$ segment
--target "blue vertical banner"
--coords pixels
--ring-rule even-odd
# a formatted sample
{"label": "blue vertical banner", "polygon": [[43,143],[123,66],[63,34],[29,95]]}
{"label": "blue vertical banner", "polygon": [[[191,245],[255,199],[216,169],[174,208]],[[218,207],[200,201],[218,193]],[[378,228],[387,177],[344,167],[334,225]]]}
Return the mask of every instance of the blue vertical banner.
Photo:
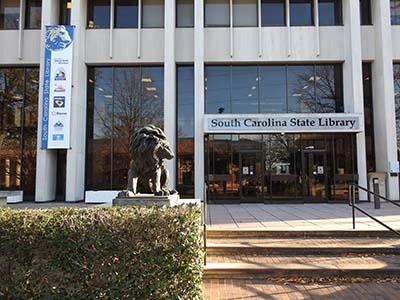
{"label": "blue vertical banner", "polygon": [[70,131],[71,109],[72,79],[73,41],[74,30],[75,26],[65,25],[56,25],[54,26],[46,26],[45,39],[43,94],[41,141],[41,149],[66,149],[70,148]]}

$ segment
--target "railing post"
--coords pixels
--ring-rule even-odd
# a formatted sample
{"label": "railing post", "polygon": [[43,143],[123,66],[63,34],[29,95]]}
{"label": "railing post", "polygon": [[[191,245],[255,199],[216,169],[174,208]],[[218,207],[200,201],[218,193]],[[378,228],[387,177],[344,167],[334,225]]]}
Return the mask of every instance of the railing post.
{"label": "railing post", "polygon": [[352,194],[351,198],[352,204],[352,212],[353,224],[353,228],[354,230],[356,225],[355,222],[355,187],[356,186],[352,185]]}

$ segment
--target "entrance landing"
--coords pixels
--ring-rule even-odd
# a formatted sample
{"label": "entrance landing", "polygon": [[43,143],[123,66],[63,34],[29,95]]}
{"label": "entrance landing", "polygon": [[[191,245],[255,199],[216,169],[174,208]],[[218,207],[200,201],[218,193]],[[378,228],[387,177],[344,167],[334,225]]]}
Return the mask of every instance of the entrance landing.
{"label": "entrance landing", "polygon": [[[207,205],[208,213],[208,229],[213,230],[253,230],[300,231],[304,231],[308,230],[313,231],[331,231],[352,230],[352,211],[350,206],[346,204],[283,204],[279,205],[249,204],[226,205],[212,204]],[[381,209],[377,210],[374,209],[373,203],[361,203],[360,207],[389,226],[400,231],[400,208],[394,206],[386,203],[381,203]],[[388,230],[369,218],[357,212],[356,215],[356,230],[379,230],[386,231]]]}

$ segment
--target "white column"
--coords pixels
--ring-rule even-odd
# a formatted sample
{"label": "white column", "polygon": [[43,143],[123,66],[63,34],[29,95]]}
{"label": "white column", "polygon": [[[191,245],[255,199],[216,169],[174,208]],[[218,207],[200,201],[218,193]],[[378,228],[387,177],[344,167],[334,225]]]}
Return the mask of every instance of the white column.
{"label": "white column", "polygon": [[[343,16],[345,32],[345,61],[343,65],[344,101],[345,112],[351,112],[359,114],[362,116],[362,123],[364,123],[363,84],[362,73],[362,60],[360,16],[359,1],[345,0],[347,1],[343,1]],[[366,158],[365,135],[364,131],[356,135],[357,147],[357,165],[359,178],[358,183],[360,186],[367,187],[367,171]],[[367,194],[364,192],[360,192],[360,200],[367,200]]]}
{"label": "white column", "polygon": [[390,177],[389,170],[389,161],[397,161],[396,131],[394,93],[392,40],[390,18],[390,1],[372,1],[372,8],[373,22],[375,29],[375,60],[372,64],[373,105],[374,111],[374,125],[376,162],[377,172],[384,172],[388,174],[387,189],[387,193],[390,199],[399,200],[399,192],[398,177]]}
{"label": "white column", "polygon": [[[175,0],[165,1],[164,18],[165,22],[164,29],[164,131],[175,153],[177,156],[176,137],[176,75],[175,48]],[[170,174],[170,181],[169,188],[176,188],[176,157],[173,159],[165,162]]]}
{"label": "white column", "polygon": [[194,148],[195,162],[195,174],[194,178],[195,182],[195,198],[203,199],[204,187],[204,135],[203,126],[204,104],[204,23],[204,0],[197,0],[195,3],[195,9],[194,48],[194,80],[195,84],[194,91],[194,127],[195,131],[194,136],[195,144]]}
{"label": "white column", "polygon": [[[35,201],[38,202],[45,202],[55,200],[56,188],[57,155],[57,150],[44,150],[40,149],[41,143],[42,118],[43,102],[43,92],[44,52],[44,41],[45,25],[54,25],[58,23],[58,1],[50,0],[43,0],[42,5],[41,43],[40,66],[40,80],[39,91],[38,114],[37,154],[36,169],[36,178]],[[21,3],[25,3],[25,1],[21,1]],[[21,20],[22,24],[25,20]]]}
{"label": "white column", "polygon": [[86,19],[86,11],[87,1],[81,0],[72,1],[71,25],[75,25],[73,57],[72,82],[71,119],[71,148],[67,152],[66,175],[66,202],[72,202],[79,201],[84,199],[85,184],[85,157],[86,135],[86,116],[87,92],[86,94],[87,71],[85,63],[85,41]]}

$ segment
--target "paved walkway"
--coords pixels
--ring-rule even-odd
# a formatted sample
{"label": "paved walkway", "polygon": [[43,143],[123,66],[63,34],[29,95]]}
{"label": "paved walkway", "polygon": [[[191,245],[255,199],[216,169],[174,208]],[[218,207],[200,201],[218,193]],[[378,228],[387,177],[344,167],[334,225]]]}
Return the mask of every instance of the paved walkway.
{"label": "paved walkway", "polygon": [[208,279],[203,281],[203,290],[205,299],[216,300],[223,300],[227,299],[234,300],[239,299],[243,300],[258,299],[284,299],[288,300],[311,299],[352,299],[367,300],[371,299],[394,300],[398,300],[400,293],[400,283],[388,282],[377,283],[373,282],[357,283],[297,283],[269,282],[266,280],[246,280],[224,279]]}
{"label": "paved walkway", "polygon": [[[247,230],[348,230],[352,229],[352,216],[351,207],[346,204],[281,204],[277,205],[251,204],[223,205],[217,205],[208,205],[208,217],[209,229],[222,230],[242,229]],[[388,225],[396,229],[400,229],[400,208],[388,203],[382,203],[381,209],[375,210],[372,203],[363,203],[359,206]],[[357,212],[356,216],[356,229],[363,230],[388,230],[383,227],[369,218]]]}

